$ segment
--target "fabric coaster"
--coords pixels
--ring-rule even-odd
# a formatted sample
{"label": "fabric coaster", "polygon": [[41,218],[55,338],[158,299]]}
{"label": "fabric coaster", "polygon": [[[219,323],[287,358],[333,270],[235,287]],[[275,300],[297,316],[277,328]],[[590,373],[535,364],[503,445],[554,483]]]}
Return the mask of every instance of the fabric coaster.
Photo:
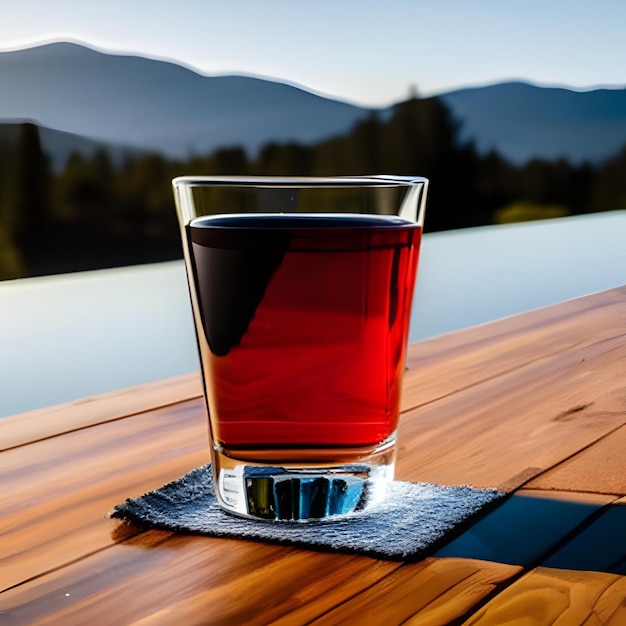
{"label": "fabric coaster", "polygon": [[129,499],[114,508],[110,516],[144,526],[188,533],[280,543],[321,550],[346,552],[393,560],[417,560],[432,552],[445,540],[458,533],[460,523],[476,515],[483,507],[506,495],[500,491],[478,489],[466,486],[444,486],[427,483],[391,482],[387,499],[366,512],[333,519],[309,521],[305,523],[272,521],[268,522],[239,518],[222,511],[217,502],[213,487],[211,465],[206,465],[192,471],[181,478],[143,496]]}

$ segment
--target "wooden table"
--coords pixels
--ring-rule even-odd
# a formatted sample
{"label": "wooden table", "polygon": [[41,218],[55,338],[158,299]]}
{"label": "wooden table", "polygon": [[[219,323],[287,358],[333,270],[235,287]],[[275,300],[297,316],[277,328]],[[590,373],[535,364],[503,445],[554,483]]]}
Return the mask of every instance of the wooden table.
{"label": "wooden table", "polygon": [[622,287],[426,341],[410,346],[401,424],[398,479],[493,487],[513,493],[506,501],[428,559],[408,564],[238,540],[186,536],[160,531],[143,531],[106,518],[114,504],[162,485],[209,460],[199,375],[189,375],[0,420],[0,624],[338,624],[506,624],[555,624],[626,624],[626,289]]}

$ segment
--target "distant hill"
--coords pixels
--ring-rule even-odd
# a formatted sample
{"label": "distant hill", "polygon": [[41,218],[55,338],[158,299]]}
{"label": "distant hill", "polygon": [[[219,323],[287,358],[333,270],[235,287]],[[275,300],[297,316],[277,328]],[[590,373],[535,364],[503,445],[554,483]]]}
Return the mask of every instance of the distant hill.
{"label": "distant hill", "polygon": [[159,151],[171,157],[186,157],[193,153],[204,153],[224,145],[242,145],[252,151],[271,140],[311,142],[346,131],[366,112],[362,108],[318,96],[292,86],[268,80],[239,76],[205,77],[176,64],[133,56],[106,54],[72,43],[54,43],[27,49],[0,53],[0,120],[31,120],[46,127],[109,143]]}
{"label": "distant hill", "polygon": [[[345,134],[371,110],[316,95],[302,89],[271,80],[239,76],[207,77],[176,64],[134,56],[102,53],[74,43],[53,43],[27,49],[0,53],[0,123],[30,120],[44,127],[42,142],[58,168],[73,148],[89,155],[100,142],[116,147],[118,156],[128,150],[155,150],[175,159],[210,152],[219,147],[243,145],[251,154],[268,141],[314,143],[332,136]],[[551,160],[564,157],[575,163],[587,160],[597,163],[614,155],[626,142],[626,89],[581,92],[516,83],[503,84],[454,91],[440,95],[460,124],[462,138],[473,140],[480,153],[494,149],[517,165],[536,157]],[[384,116],[390,109],[379,110]]]}
{"label": "distant hill", "polygon": [[124,158],[137,156],[143,152],[141,149],[124,146],[107,142],[103,142],[91,139],[74,134],[44,127],[39,127],[40,139],[43,150],[52,158],[52,166],[55,171],[62,170],[70,154],[75,151],[87,157],[91,156],[99,149],[105,147],[114,164],[120,164]]}
{"label": "distant hill", "polygon": [[[125,158],[137,157],[145,151],[139,149],[96,140],[71,133],[48,128],[44,126],[38,126],[41,144],[44,151],[50,159],[53,172],[57,173],[63,170],[68,158],[72,152],[76,152],[88,158],[92,156],[99,149],[106,149],[114,165],[120,165]],[[17,121],[0,121],[0,143],[4,142],[15,143],[18,137],[20,123],[33,121],[31,120],[19,120]]]}
{"label": "distant hill", "polygon": [[603,89],[581,92],[560,88],[539,87],[519,82],[512,82],[477,88],[454,91],[441,96],[456,118],[462,122],[462,137],[474,139],[476,147],[481,153],[494,149],[518,165],[536,157],[551,160],[566,158],[575,164],[586,160],[595,163],[613,156],[626,144],[626,89]]}

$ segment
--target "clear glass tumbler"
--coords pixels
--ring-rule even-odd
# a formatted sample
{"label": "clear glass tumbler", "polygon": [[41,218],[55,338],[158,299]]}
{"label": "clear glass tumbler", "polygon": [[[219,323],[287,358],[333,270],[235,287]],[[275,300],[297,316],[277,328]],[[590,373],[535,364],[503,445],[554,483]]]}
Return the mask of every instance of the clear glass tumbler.
{"label": "clear glass tumbler", "polygon": [[382,498],[394,472],[396,438],[407,340],[428,181],[420,177],[372,176],[321,178],[236,177],[180,177],[173,182],[199,350],[210,429],[211,452],[216,495],[222,508],[239,516],[274,521],[302,521],[339,516],[365,510]]}

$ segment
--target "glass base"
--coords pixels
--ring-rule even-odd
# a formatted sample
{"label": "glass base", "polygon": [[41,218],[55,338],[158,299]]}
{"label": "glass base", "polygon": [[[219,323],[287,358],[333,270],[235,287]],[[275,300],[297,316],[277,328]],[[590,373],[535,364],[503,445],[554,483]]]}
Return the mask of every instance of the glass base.
{"label": "glass base", "polygon": [[[388,483],[393,480],[395,461],[395,435],[374,450],[350,462],[331,463],[327,462],[299,462],[294,459],[298,456],[311,458],[311,450],[291,451],[289,463],[260,463],[256,460],[235,458],[221,449],[213,450],[214,485],[218,502],[223,509],[236,515],[248,518],[273,521],[296,522],[334,518],[365,511],[384,499]],[[354,451],[335,451],[332,455],[343,460],[346,456],[355,456]]]}

